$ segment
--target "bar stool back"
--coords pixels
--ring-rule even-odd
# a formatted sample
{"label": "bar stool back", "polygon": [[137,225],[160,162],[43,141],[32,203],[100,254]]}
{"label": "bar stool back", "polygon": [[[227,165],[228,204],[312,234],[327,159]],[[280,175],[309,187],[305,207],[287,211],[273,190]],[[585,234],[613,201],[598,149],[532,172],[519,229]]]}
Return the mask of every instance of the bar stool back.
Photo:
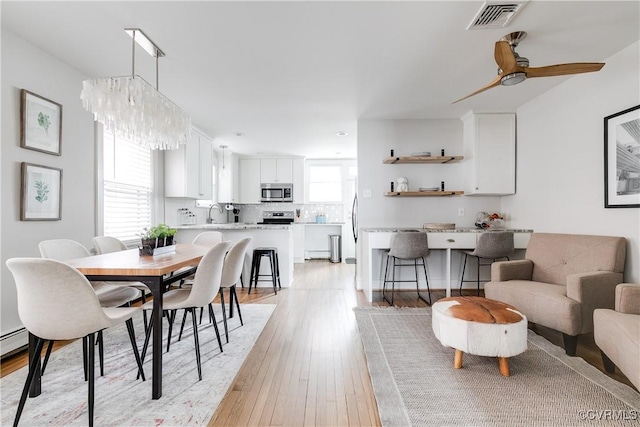
{"label": "bar stool back", "polygon": [[[472,251],[465,251],[465,258],[461,277],[459,293],[462,295],[462,287],[464,282],[477,282],[477,295],[480,296],[480,266],[489,266],[498,259],[505,258],[509,261],[509,256],[514,252],[514,232],[490,232],[485,232],[481,233],[478,239],[476,248]],[[464,274],[466,267],[467,259],[469,256],[477,258],[477,275],[476,280],[464,280]],[[480,261],[488,259],[492,261],[483,263]]]}
{"label": "bar stool back", "polygon": [[[387,256],[387,260],[383,288],[383,298],[392,306],[394,302],[395,286],[396,282],[415,282],[418,295],[418,297],[430,305],[431,300],[426,263],[425,258],[429,252],[427,240],[427,234],[423,232],[400,232],[392,235],[390,242],[390,250]],[[415,271],[415,280],[395,280],[395,270],[399,267],[406,267],[413,266]],[[421,296],[419,291],[418,274],[418,264],[423,266],[429,299],[428,301]],[[391,300],[387,299],[386,288],[388,282],[392,282]],[[392,262],[391,275],[391,279],[388,278],[390,260]],[[413,263],[401,262],[397,260],[413,261]],[[419,264],[418,260],[422,261]]]}

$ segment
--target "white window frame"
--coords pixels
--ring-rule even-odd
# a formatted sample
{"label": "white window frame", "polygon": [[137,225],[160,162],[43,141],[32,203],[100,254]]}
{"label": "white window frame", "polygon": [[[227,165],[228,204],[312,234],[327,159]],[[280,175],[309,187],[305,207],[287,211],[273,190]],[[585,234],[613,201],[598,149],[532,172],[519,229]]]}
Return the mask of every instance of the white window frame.
{"label": "white window frame", "polygon": [[[96,123],[94,127],[96,145],[95,156],[96,184],[96,203],[95,210],[96,214],[95,229],[95,235],[98,236],[104,235],[104,209],[105,207],[104,196],[104,128],[100,123]],[[157,192],[159,179],[158,172],[159,157],[157,152],[151,151],[151,225],[156,224],[157,212],[162,203]],[[137,245],[137,238],[123,242],[127,245],[133,247]]]}

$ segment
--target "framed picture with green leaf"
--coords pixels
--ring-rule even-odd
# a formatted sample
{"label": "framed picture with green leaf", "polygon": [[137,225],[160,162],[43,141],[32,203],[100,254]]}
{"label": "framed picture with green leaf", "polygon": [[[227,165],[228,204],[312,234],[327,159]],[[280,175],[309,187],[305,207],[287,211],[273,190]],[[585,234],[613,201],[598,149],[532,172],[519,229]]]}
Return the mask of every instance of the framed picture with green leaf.
{"label": "framed picture with green leaf", "polygon": [[20,220],[25,221],[61,220],[62,202],[62,169],[55,168],[23,162],[21,165],[21,201]]}
{"label": "framed picture with green leaf", "polygon": [[21,106],[20,110],[21,124],[21,147],[55,155],[61,155],[62,126],[62,105],[53,101],[23,89],[21,91]]}

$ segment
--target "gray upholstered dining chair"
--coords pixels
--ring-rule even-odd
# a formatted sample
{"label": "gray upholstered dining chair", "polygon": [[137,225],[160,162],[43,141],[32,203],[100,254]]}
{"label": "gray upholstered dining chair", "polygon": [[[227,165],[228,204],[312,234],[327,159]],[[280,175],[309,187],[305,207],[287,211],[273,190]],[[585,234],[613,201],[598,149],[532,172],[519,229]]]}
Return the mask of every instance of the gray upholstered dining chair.
{"label": "gray upholstered dining chair", "polygon": [[[480,267],[485,266],[489,266],[498,259],[504,259],[509,260],[509,256],[514,252],[514,232],[502,231],[481,232],[477,241],[476,248],[472,251],[465,251],[465,255],[459,290],[460,295],[462,295],[463,282],[476,282],[477,286],[477,295],[480,296]],[[475,257],[477,260],[476,280],[464,280],[464,275],[468,257]],[[482,262],[482,260],[492,260],[489,262]]]}
{"label": "gray upholstered dining chair", "polygon": [[89,281],[79,271],[64,263],[55,260],[32,258],[12,258],[6,263],[15,280],[17,291],[18,314],[26,329],[37,338],[28,373],[19,403],[14,423],[16,427],[25,405],[29,388],[34,378],[44,340],[71,340],[83,338],[83,346],[90,349],[85,366],[88,372],[88,405],[89,425],[93,426],[94,402],[94,341],[96,333],[112,326],[125,322],[140,375],[144,381],[144,374],[134,335],[132,316],[139,311],[140,307],[108,308],[103,307]]}
{"label": "gray upholstered dining chair", "polygon": [[226,255],[224,262],[222,276],[219,293],[223,316],[223,321],[225,332],[226,342],[229,343],[229,338],[227,320],[224,297],[224,289],[229,289],[229,318],[233,318],[233,307],[234,299],[241,325],[243,326],[243,322],[239,303],[236,291],[236,285],[240,279],[242,272],[246,253],[252,238],[248,237],[240,240],[233,245]]}
{"label": "gray upholstered dining chair", "polygon": [[[164,294],[163,299],[163,310],[170,312],[169,327],[169,339],[177,310],[182,309],[191,313],[193,328],[194,342],[199,380],[202,380],[201,363],[198,330],[195,312],[197,308],[209,307],[209,314],[213,320],[213,324],[221,353],[223,351],[222,344],[214,313],[210,304],[218,293],[222,276],[222,272],[225,255],[232,243],[225,241],[218,244],[208,250],[199,263],[190,289],[174,289]],[[145,357],[153,325],[151,322],[147,330],[141,358]],[[145,310],[153,310],[153,302],[149,301],[142,306]]]}
{"label": "gray upholstered dining chair", "polygon": [[[426,261],[425,258],[429,252],[426,232],[399,232],[395,233],[391,236],[389,252],[387,256],[383,287],[383,297],[390,305],[394,305],[395,282],[415,282],[418,295],[418,297],[430,305],[431,301]],[[409,266],[414,267],[415,273],[415,280],[396,280],[395,275],[396,269],[400,267],[407,267]],[[422,265],[424,272],[429,300],[424,299],[420,294],[419,288],[418,265]],[[386,288],[389,281],[392,285],[391,300],[386,297]],[[391,270],[391,279],[388,278],[390,260],[392,265]],[[403,262],[404,261],[413,261],[413,263]]]}
{"label": "gray upholstered dining chair", "polygon": [[[39,248],[42,258],[64,261],[91,256],[91,254],[81,243],[68,239],[53,239],[39,242]],[[118,286],[113,283],[117,282],[90,282],[100,302],[103,307],[119,307],[128,304],[137,297],[138,293],[136,289],[128,286],[128,282],[123,286]],[[102,335],[101,331],[98,335],[98,341],[100,360],[100,376],[104,375],[103,352],[104,352]],[[43,363],[42,372],[43,374],[46,368],[53,346],[53,341],[50,341],[48,345]]]}

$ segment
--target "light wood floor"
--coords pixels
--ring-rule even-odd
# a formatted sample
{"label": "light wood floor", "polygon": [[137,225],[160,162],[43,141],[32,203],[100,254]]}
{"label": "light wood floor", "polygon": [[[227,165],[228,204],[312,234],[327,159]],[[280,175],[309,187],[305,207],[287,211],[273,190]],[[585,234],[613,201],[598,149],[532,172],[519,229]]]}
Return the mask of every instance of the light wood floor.
{"label": "light wood floor", "polygon": [[[304,264],[296,264],[292,288],[283,289],[275,296],[270,288],[260,288],[249,295],[246,288],[238,290],[240,303],[277,304],[275,311],[244,363],[232,385],[210,421],[209,426],[294,426],[310,425],[325,426],[379,426],[380,422],[362,347],[352,308],[356,306],[387,305],[377,294],[373,303],[367,303],[364,294],[355,290],[354,279],[354,265],[334,264],[324,261],[311,261]],[[600,354],[591,336],[580,337],[577,354],[603,372]],[[3,360],[0,367],[2,377],[27,364],[26,355],[23,353]],[[424,307],[425,303],[417,299],[415,292],[396,292],[395,302],[397,306]],[[538,326],[535,331],[557,345],[563,345],[560,333]],[[630,385],[628,380],[618,372],[612,378]],[[435,291],[431,293],[435,301],[444,296],[444,291]]]}

